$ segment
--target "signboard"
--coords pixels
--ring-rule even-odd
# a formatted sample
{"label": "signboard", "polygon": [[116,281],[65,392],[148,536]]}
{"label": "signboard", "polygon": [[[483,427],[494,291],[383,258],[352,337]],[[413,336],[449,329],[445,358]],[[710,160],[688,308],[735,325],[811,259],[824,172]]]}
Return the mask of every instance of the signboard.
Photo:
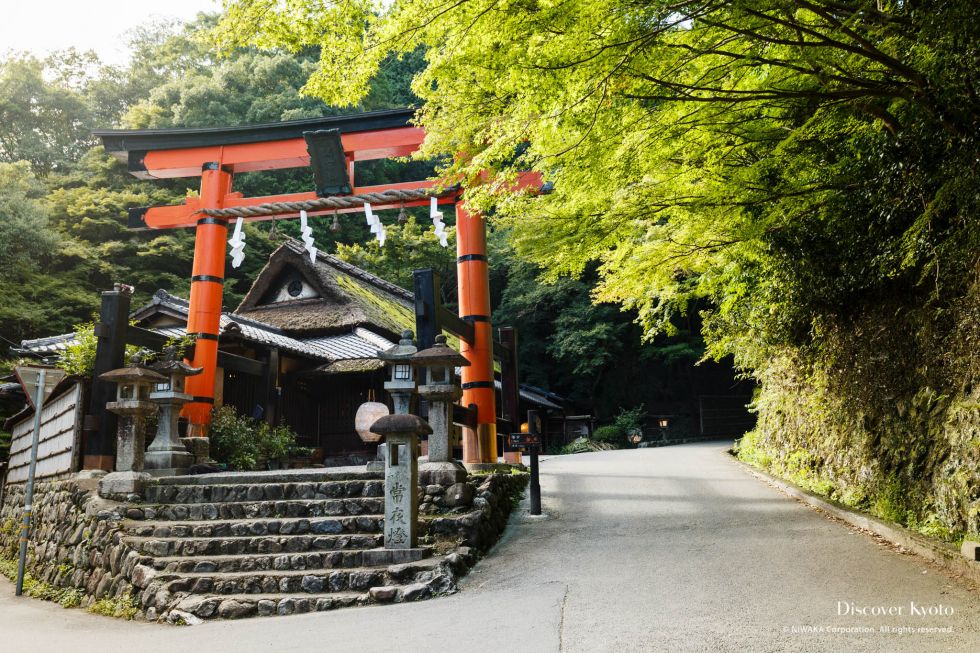
{"label": "signboard", "polygon": [[539,434],[523,433],[513,433],[508,435],[508,448],[512,450],[525,450],[540,449],[541,445],[541,438]]}
{"label": "signboard", "polygon": [[17,378],[24,390],[30,405],[36,409],[35,402],[39,383],[43,371],[44,381],[44,387],[42,403],[48,398],[54,389],[66,375],[65,371],[58,368],[43,366],[17,366],[14,370]]}

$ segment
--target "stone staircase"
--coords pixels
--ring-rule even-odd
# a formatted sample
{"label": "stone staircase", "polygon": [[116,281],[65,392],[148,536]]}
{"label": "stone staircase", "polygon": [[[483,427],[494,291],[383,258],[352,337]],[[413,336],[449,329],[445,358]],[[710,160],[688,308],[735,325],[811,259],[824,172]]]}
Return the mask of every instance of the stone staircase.
{"label": "stone staircase", "polygon": [[414,601],[454,589],[453,573],[446,561],[428,550],[415,555],[383,549],[383,481],[381,475],[360,470],[323,470],[238,474],[215,474],[164,479],[147,489],[145,503],[132,505],[125,511],[121,539],[136,555],[131,582],[142,590],[141,602],[148,619],[168,617],[171,621],[298,613],[379,602]]}

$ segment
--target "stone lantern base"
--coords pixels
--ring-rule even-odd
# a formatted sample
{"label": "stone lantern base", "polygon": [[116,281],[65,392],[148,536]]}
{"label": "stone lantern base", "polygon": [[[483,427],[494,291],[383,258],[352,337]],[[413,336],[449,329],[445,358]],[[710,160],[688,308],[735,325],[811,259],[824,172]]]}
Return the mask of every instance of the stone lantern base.
{"label": "stone lantern base", "polygon": [[195,463],[194,455],[182,448],[176,449],[157,451],[147,451],[145,458],[145,471],[155,477],[182,475],[189,474],[190,467]]}
{"label": "stone lantern base", "polygon": [[419,484],[423,486],[432,485],[439,485],[447,487],[466,480],[468,473],[465,467],[461,464],[455,461],[443,462],[429,462],[425,459],[421,459],[418,471]]}
{"label": "stone lantern base", "polygon": [[142,494],[146,487],[153,482],[151,475],[145,472],[127,471],[112,472],[102,476],[98,483],[98,494],[104,498],[116,498],[120,495]]}
{"label": "stone lantern base", "polygon": [[216,463],[210,458],[210,441],[209,437],[198,437],[181,437],[180,441],[193,457],[193,464],[212,464]]}

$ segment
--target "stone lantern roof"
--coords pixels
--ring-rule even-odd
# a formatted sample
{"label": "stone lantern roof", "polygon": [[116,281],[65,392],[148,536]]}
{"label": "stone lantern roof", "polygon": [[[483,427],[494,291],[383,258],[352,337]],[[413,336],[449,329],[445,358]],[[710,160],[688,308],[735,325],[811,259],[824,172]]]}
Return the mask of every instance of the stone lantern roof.
{"label": "stone lantern roof", "polygon": [[407,329],[402,332],[402,337],[398,344],[389,349],[378,352],[378,359],[389,361],[400,361],[408,359],[414,356],[419,351],[413,342],[413,332]]}
{"label": "stone lantern roof", "polygon": [[179,360],[163,360],[153,364],[153,369],[168,377],[173,375],[184,376],[193,376],[203,372],[203,368],[193,367]]}
{"label": "stone lantern roof", "polygon": [[431,347],[416,353],[412,356],[412,363],[418,366],[437,366],[454,367],[469,366],[471,362],[446,344],[446,337],[441,334],[436,336],[435,340],[435,344]]}
{"label": "stone lantern roof", "polygon": [[130,367],[111,370],[100,375],[100,380],[120,384],[140,382],[151,384],[160,383],[166,381],[166,378],[159,373],[151,369],[143,367]]}

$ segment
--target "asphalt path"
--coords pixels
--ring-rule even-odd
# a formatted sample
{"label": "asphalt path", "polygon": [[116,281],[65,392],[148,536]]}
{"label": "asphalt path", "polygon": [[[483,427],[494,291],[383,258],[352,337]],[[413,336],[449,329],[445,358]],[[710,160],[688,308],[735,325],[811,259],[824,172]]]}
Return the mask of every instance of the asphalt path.
{"label": "asphalt path", "polygon": [[289,652],[525,652],[728,652],[915,652],[980,650],[980,590],[950,578],[924,560],[899,551],[795,501],[747,473],[724,453],[724,444],[708,443],[555,457],[542,462],[544,517],[516,514],[503,540],[473,569],[456,595],[423,602],[232,622],[217,621],[186,628],[114,620],[29,599],[15,600],[11,584],[0,580],[0,652],[94,651]]}

